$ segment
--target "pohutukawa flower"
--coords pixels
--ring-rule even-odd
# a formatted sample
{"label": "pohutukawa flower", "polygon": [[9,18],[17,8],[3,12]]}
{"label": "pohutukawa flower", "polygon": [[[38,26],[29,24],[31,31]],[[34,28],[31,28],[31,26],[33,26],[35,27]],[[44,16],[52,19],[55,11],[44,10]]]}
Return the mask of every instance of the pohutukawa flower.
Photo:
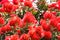
{"label": "pohutukawa flower", "polygon": [[31,12],[26,12],[26,13],[23,18],[22,20],[24,23],[28,23],[26,22],[36,24],[37,22],[37,21]]}
{"label": "pohutukawa flower", "polygon": [[24,0],[20,0],[20,2],[24,2]]}
{"label": "pohutukawa flower", "polygon": [[57,26],[58,22],[56,18],[52,18],[54,19],[50,19],[50,24],[54,26],[55,28]]}
{"label": "pohutukawa flower", "polygon": [[53,3],[51,4],[47,7],[53,8],[54,7],[55,8],[56,7],[56,3]]}
{"label": "pohutukawa flower", "polygon": [[24,4],[25,6],[32,7],[32,2],[30,1],[25,1]]}
{"label": "pohutukawa flower", "polygon": [[59,23],[60,23],[60,16],[59,16],[56,18]]}
{"label": "pohutukawa flower", "polygon": [[20,40],[29,40],[30,38],[28,34],[23,34],[22,36],[21,34]]}
{"label": "pohutukawa flower", "polygon": [[60,30],[60,23],[57,23],[57,27],[56,27],[59,32]]}
{"label": "pohutukawa flower", "polygon": [[43,14],[44,19],[49,19],[53,16],[52,15],[49,11],[47,12],[45,12],[44,16]]}
{"label": "pohutukawa flower", "polygon": [[24,26],[23,25],[22,20],[17,16],[12,16],[8,22],[8,24],[12,26],[17,25],[20,27]]}
{"label": "pohutukawa flower", "polygon": [[49,31],[45,31],[44,35],[46,36],[43,36],[47,39],[51,39],[52,37],[52,33]]}
{"label": "pohutukawa flower", "polygon": [[4,8],[2,8],[4,7],[0,8],[0,12],[5,12]]}
{"label": "pohutukawa flower", "polygon": [[6,40],[11,40],[11,37],[10,36],[6,36],[5,39]]}
{"label": "pohutukawa flower", "polygon": [[49,23],[46,22],[46,20],[42,19],[41,18],[40,23],[44,30],[49,31],[50,29]]}
{"label": "pohutukawa flower", "polygon": [[0,27],[0,34],[4,34],[3,33],[1,29]]}
{"label": "pohutukawa flower", "polygon": [[57,13],[53,11],[52,13],[53,15],[57,15]]}
{"label": "pohutukawa flower", "polygon": [[6,13],[7,11],[8,13],[16,11],[16,9],[19,7],[10,3],[5,3],[3,6],[3,7]]}
{"label": "pohutukawa flower", "polygon": [[18,5],[18,0],[13,0],[13,4]]}
{"label": "pohutukawa flower", "polygon": [[19,36],[14,34],[15,35],[7,36],[6,36],[5,40],[19,40]]}
{"label": "pohutukawa flower", "polygon": [[2,17],[0,17],[0,24],[4,24],[5,22],[4,18]]}
{"label": "pohutukawa flower", "polygon": [[2,32],[6,32],[11,30],[10,24],[9,26],[8,24],[2,27],[1,28]]}
{"label": "pohutukawa flower", "polygon": [[8,0],[1,0],[0,4],[10,3],[9,2]]}
{"label": "pohutukawa flower", "polygon": [[39,38],[43,38],[44,36],[44,31],[42,27],[43,26],[38,26],[36,29],[37,34],[41,37]]}
{"label": "pohutukawa flower", "polygon": [[14,35],[11,36],[11,40],[19,40],[19,35],[14,34]]}

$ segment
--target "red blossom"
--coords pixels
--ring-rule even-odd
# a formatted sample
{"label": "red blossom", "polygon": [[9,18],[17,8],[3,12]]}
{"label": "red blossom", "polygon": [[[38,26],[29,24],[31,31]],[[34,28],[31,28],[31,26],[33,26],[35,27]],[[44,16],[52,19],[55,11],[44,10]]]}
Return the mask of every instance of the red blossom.
{"label": "red blossom", "polygon": [[31,12],[26,12],[22,20],[25,24],[26,23],[29,22],[27,23],[32,23],[36,24],[37,22],[37,21]]}
{"label": "red blossom", "polygon": [[56,18],[52,18],[54,19],[50,19],[50,24],[55,27],[57,26],[58,22]]}
{"label": "red blossom", "polygon": [[6,25],[2,27],[1,28],[2,32],[10,31],[11,29],[10,25],[6,24],[8,25]]}
{"label": "red blossom", "polygon": [[43,36],[47,39],[51,39],[52,37],[52,33],[49,31],[45,31],[44,35],[46,36]]}
{"label": "red blossom", "polygon": [[11,38],[11,40],[19,40],[19,36],[17,35],[12,35]]}
{"label": "red blossom", "polygon": [[3,6],[3,7],[5,11],[5,12],[9,12],[10,13],[16,11],[16,9],[19,7],[10,3],[5,3]]}
{"label": "red blossom", "polygon": [[54,10],[52,13],[53,15],[57,15],[57,14]]}
{"label": "red blossom", "polygon": [[15,35],[7,36],[6,36],[5,40],[19,40],[19,36],[14,34]]}
{"label": "red blossom", "polygon": [[40,26],[39,25],[36,29],[37,34],[41,37],[40,38],[44,37],[44,31],[42,27]]}
{"label": "red blossom", "polygon": [[4,34],[3,33],[1,29],[0,27],[0,34]]}
{"label": "red blossom", "polygon": [[14,25],[16,22],[16,18],[17,20],[16,16],[12,17],[11,17],[8,23],[10,24],[8,25]]}
{"label": "red blossom", "polygon": [[56,18],[59,23],[60,23],[60,16],[59,16]]}
{"label": "red blossom", "polygon": [[49,12],[45,12],[44,16],[43,14],[44,19],[48,19],[46,18],[50,19],[52,16],[52,14],[48,11]]}
{"label": "red blossom", "polygon": [[12,16],[8,22],[8,24],[12,26],[13,25],[14,26],[15,25],[19,25],[17,26],[22,27],[23,26],[22,21],[18,16]]}
{"label": "red blossom", "polygon": [[23,2],[25,0],[20,0],[20,2]]}
{"label": "red blossom", "polygon": [[32,2],[30,1],[25,1],[24,4],[25,6],[32,7]]}
{"label": "red blossom", "polygon": [[1,4],[9,3],[9,1],[7,0],[2,0],[0,3]]}
{"label": "red blossom", "polygon": [[29,40],[30,38],[28,34],[23,34],[22,36],[21,34],[20,40]]}
{"label": "red blossom", "polygon": [[40,38],[40,36],[36,33],[36,29],[35,28],[30,26],[31,27],[28,33],[30,36],[32,40],[39,40]]}
{"label": "red blossom", "polygon": [[11,37],[10,36],[6,36],[5,39],[6,40],[12,40],[10,39]]}
{"label": "red blossom", "polygon": [[31,36],[32,40],[40,40],[40,36],[36,33],[34,33],[32,37]]}
{"label": "red blossom", "polygon": [[2,8],[4,7],[0,8],[0,12],[5,12],[4,8]]}
{"label": "red blossom", "polygon": [[41,18],[40,23],[44,30],[49,31],[50,29],[49,23],[46,22],[46,20],[42,19]]}
{"label": "red blossom", "polygon": [[20,36],[21,32],[20,29],[19,31],[18,29],[17,32]]}
{"label": "red blossom", "polygon": [[57,30],[60,31],[60,23],[58,23],[57,26]]}
{"label": "red blossom", "polygon": [[18,5],[18,0],[13,0],[13,4]]}
{"label": "red blossom", "polygon": [[2,17],[0,17],[0,24],[4,24],[5,22],[4,18]]}
{"label": "red blossom", "polygon": [[48,6],[50,8],[54,7],[55,8],[56,7],[56,3],[53,3]]}

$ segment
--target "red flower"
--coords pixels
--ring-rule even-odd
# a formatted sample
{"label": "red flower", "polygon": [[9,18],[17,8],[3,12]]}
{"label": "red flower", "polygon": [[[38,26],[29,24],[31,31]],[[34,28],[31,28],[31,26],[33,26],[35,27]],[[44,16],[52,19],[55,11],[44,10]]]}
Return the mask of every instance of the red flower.
{"label": "red flower", "polygon": [[12,12],[16,11],[17,8],[18,10],[18,6],[17,5],[13,5],[12,11],[14,11]]}
{"label": "red flower", "polygon": [[23,2],[25,0],[20,0],[20,2]]}
{"label": "red flower", "polygon": [[1,28],[2,32],[10,31],[11,29],[10,25],[6,24],[8,25],[6,25],[2,27]]}
{"label": "red flower", "polygon": [[59,1],[60,1],[60,0],[57,0]]}
{"label": "red flower", "polygon": [[30,26],[31,27],[28,33],[30,36],[32,40],[39,40],[40,38],[40,36],[36,33],[36,29],[35,28]]}
{"label": "red flower", "polygon": [[4,24],[5,22],[4,18],[2,17],[0,17],[0,24]]}
{"label": "red flower", "polygon": [[10,12],[8,13],[12,12],[17,11],[15,10],[19,7],[10,3],[6,3],[3,5],[5,12]]}
{"label": "red flower", "polygon": [[32,2],[30,1],[25,1],[24,4],[25,6],[32,7]]}
{"label": "red flower", "polygon": [[4,34],[3,33],[1,29],[0,27],[0,34]]}
{"label": "red flower", "polygon": [[56,4],[58,3],[51,3],[51,4],[47,6],[50,8],[54,8],[52,7],[56,8]]}
{"label": "red flower", "polygon": [[17,35],[12,35],[11,38],[11,40],[19,40],[19,36]]}
{"label": "red flower", "polygon": [[20,36],[21,32],[20,29],[19,31],[18,29],[17,32]]}
{"label": "red flower", "polygon": [[4,12],[5,11],[3,7],[1,9],[0,7],[0,12]]}
{"label": "red flower", "polygon": [[42,19],[41,18],[40,23],[44,30],[49,31],[50,29],[49,23],[46,22],[46,20]]}
{"label": "red flower", "polygon": [[11,17],[8,23],[8,24],[12,26],[13,25],[14,27],[15,24],[19,26],[20,27],[24,26],[22,25],[22,21],[18,16],[14,16],[12,17]]}
{"label": "red flower", "polygon": [[49,12],[45,12],[44,16],[43,14],[44,19],[48,19],[46,18],[50,19],[52,16],[53,15]]}
{"label": "red flower", "polygon": [[36,24],[37,22],[37,21],[31,12],[26,12],[26,13],[23,18],[22,21],[25,23],[29,22],[27,23],[32,23]]}
{"label": "red flower", "polygon": [[6,36],[5,39],[6,40],[11,40],[11,37],[10,36]]}
{"label": "red flower", "polygon": [[27,1],[31,1],[32,2],[36,0],[24,0]]}
{"label": "red flower", "polygon": [[12,13],[11,15],[10,13],[10,17],[18,16],[17,15]]}
{"label": "red flower", "polygon": [[60,24],[60,16],[59,17],[58,15],[57,20]]}
{"label": "red flower", "polygon": [[13,4],[18,5],[18,0],[13,0]]}
{"label": "red flower", "polygon": [[29,38],[30,38],[28,34],[23,34],[22,36],[21,34],[20,40],[29,40]]}
{"label": "red flower", "polygon": [[50,24],[55,27],[57,26],[58,22],[56,18],[54,18],[50,20]]}
{"label": "red flower", "polygon": [[40,36],[35,32],[33,35],[32,37],[31,35],[31,39],[34,40],[40,40]]}
{"label": "red flower", "polygon": [[15,15],[14,17],[11,17],[9,21],[8,20],[9,25],[14,25],[15,24],[17,19]]}
{"label": "red flower", "polygon": [[3,6],[5,11],[7,12],[11,12],[12,10],[13,5],[9,3],[5,3]]}
{"label": "red flower", "polygon": [[57,15],[57,13],[53,11],[52,13],[53,15]]}
{"label": "red flower", "polygon": [[36,32],[36,29],[30,26],[32,28],[29,28],[29,30],[28,34],[32,37],[35,32]]}
{"label": "red flower", "polygon": [[0,4],[10,3],[9,2],[8,0],[1,0]]}
{"label": "red flower", "polygon": [[19,40],[19,36],[17,35],[13,35],[9,36],[6,36],[5,40]]}
{"label": "red flower", "polygon": [[60,31],[60,23],[58,23],[57,26],[57,30]]}
{"label": "red flower", "polygon": [[44,36],[44,32],[42,27],[38,26],[40,27],[31,27],[28,33],[30,36],[32,40],[38,40]]}
{"label": "red flower", "polygon": [[45,37],[47,39],[51,39],[52,37],[52,33],[49,31],[45,31],[44,35],[45,34],[44,38]]}
{"label": "red flower", "polygon": [[39,25],[36,29],[36,33],[40,36],[40,38],[44,37],[44,31],[42,27],[40,26]]}
{"label": "red flower", "polygon": [[55,13],[51,12],[47,11],[49,12],[45,12],[44,16],[43,14],[44,19],[49,19],[56,18],[55,14],[54,16]]}
{"label": "red flower", "polygon": [[10,25],[8,24],[7,24],[3,27],[6,27],[6,31],[10,31],[11,29]]}
{"label": "red flower", "polygon": [[60,1],[57,1],[57,4],[60,5]]}

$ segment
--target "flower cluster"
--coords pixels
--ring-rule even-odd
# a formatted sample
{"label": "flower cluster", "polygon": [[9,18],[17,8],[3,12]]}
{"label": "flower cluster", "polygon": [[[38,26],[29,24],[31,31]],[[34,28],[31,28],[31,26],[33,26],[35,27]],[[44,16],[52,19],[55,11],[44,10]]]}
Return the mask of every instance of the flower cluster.
{"label": "flower cluster", "polygon": [[52,3],[49,5],[47,6],[50,8],[54,8],[60,10],[60,0],[59,1]]}
{"label": "flower cluster", "polygon": [[0,3],[1,7],[0,8],[0,12],[9,12],[7,13],[15,12],[18,8],[22,9],[19,7],[23,5],[24,6],[30,7],[28,8],[32,7],[32,4],[33,0],[11,0],[13,1],[5,0],[1,0]]}
{"label": "flower cluster", "polygon": [[[57,40],[60,40],[60,33],[59,32],[60,32],[60,16],[57,16],[58,13],[54,11],[51,11],[51,9],[49,9],[49,8],[57,8],[58,9],[60,8],[60,4],[59,3],[60,3],[60,1],[57,2],[47,6],[49,7],[47,11],[45,11],[42,13],[42,18],[41,19],[39,18],[40,20],[37,20],[37,18],[36,17],[37,15],[33,15],[35,13],[33,12],[35,10],[32,6],[33,6],[32,3],[34,0],[12,0],[11,2],[9,0],[0,0],[0,5],[1,7],[0,7],[0,40],[2,39],[2,40],[55,40],[53,38],[56,38]],[[28,10],[26,9],[25,11],[25,7],[23,12],[21,12],[20,8],[21,6],[27,7],[28,8]],[[33,8],[32,11],[29,11],[30,9],[29,8]],[[39,13],[39,9],[37,13]],[[23,17],[21,17],[22,15],[23,14]],[[40,16],[40,14],[38,14]],[[7,14],[7,13],[9,13]],[[23,13],[21,14],[21,13]],[[43,4],[43,3],[42,3]],[[34,9],[34,10],[33,10]],[[18,11],[17,11],[18,10]],[[27,10],[27,11],[26,10]],[[17,12],[16,12],[17,11]],[[20,12],[21,12],[21,13]]]}
{"label": "flower cluster", "polygon": [[[48,40],[52,39],[52,35],[54,35],[52,33],[57,30],[57,32],[60,32],[60,16],[56,16],[57,13],[55,12],[50,12],[48,11],[44,13],[43,17],[40,21],[40,24],[41,25],[37,26],[36,27],[37,21],[31,12],[26,12],[22,20],[21,18],[20,18],[16,15],[15,14],[11,15],[11,17],[8,22],[8,24],[3,27],[2,26],[0,29],[1,29],[1,33],[8,32],[8,31],[12,31],[11,25],[12,26],[13,26],[17,33],[13,35],[9,36],[7,36],[6,35],[5,40],[39,40],[43,38],[46,40]],[[19,29],[23,28],[22,29],[26,27],[25,25],[28,23],[27,30],[23,30],[27,32],[23,33],[25,32],[22,33],[21,31],[23,31]],[[59,36],[60,35],[56,36],[58,40],[60,39]],[[16,30],[17,27],[18,27],[20,28]],[[32,23],[32,25],[29,24]],[[3,28],[5,29],[3,30],[2,28]],[[54,13],[56,14],[53,14]]]}

